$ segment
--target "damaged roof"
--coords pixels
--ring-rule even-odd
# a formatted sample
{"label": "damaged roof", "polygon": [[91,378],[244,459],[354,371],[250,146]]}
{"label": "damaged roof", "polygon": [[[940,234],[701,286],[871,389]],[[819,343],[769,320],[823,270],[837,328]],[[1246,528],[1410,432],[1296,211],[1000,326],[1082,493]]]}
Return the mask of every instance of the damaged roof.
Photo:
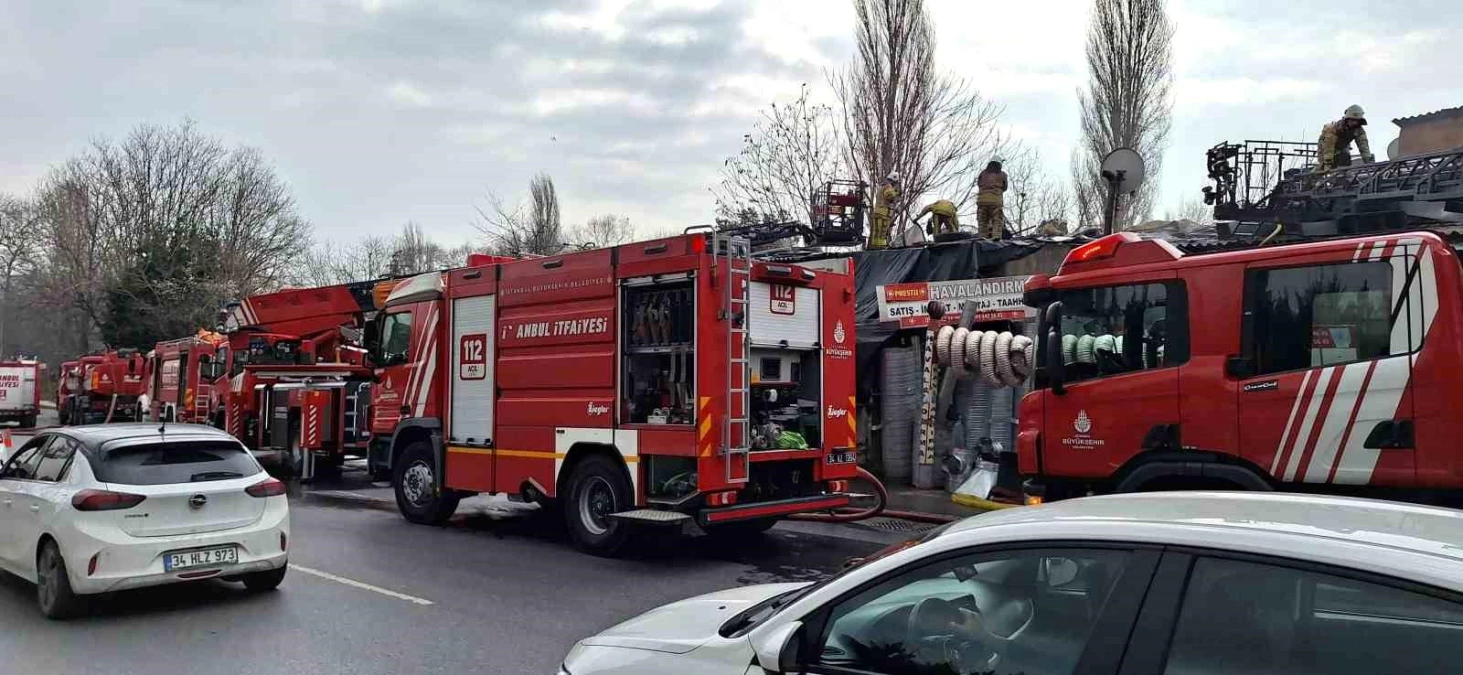
{"label": "damaged roof", "polygon": [[1463,116],[1463,106],[1448,108],[1435,111],[1407,117],[1397,118],[1391,121],[1399,126],[1403,126],[1430,121],[1442,118],[1458,116]]}

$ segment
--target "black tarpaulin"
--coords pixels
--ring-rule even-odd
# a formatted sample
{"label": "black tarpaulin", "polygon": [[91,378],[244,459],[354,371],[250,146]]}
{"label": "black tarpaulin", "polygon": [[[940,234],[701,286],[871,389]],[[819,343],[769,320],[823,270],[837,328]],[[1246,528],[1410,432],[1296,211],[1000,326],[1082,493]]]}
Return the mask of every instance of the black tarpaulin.
{"label": "black tarpaulin", "polygon": [[[877,287],[891,284],[924,281],[951,281],[998,275],[1001,265],[1039,250],[1044,243],[1033,241],[992,241],[976,239],[958,242],[934,244],[922,247],[858,252],[850,255],[854,264],[856,289],[857,337],[857,368],[860,373],[877,373],[879,351],[899,332],[897,324],[879,323]],[[875,378],[859,377],[860,400],[867,400]]]}

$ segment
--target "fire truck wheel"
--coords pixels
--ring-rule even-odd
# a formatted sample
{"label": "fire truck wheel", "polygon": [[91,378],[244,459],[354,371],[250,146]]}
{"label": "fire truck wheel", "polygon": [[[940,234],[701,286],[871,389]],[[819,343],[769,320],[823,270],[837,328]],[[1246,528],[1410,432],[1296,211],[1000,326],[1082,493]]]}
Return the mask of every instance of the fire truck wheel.
{"label": "fire truck wheel", "polygon": [[568,498],[562,506],[570,534],[576,546],[588,553],[607,557],[616,555],[629,539],[629,526],[610,517],[614,513],[627,509],[634,504],[631,487],[620,466],[602,455],[592,455],[575,465],[568,487]]}
{"label": "fire truck wheel", "polygon": [[456,510],[460,498],[450,491],[438,491],[436,483],[436,467],[431,445],[423,440],[407,446],[395,466],[393,485],[396,500],[399,510],[408,521],[416,524],[440,525],[446,523]]}

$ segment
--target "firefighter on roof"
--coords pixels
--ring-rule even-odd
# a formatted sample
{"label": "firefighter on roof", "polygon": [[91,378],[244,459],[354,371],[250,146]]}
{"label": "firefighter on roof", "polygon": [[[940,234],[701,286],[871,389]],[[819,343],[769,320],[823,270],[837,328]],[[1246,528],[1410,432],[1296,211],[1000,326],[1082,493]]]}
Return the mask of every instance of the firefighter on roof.
{"label": "firefighter on roof", "polygon": [[1317,171],[1322,172],[1342,167],[1350,166],[1350,147],[1354,140],[1363,163],[1370,163],[1375,160],[1371,152],[1367,135],[1364,128],[1367,123],[1363,108],[1358,105],[1352,105],[1345,110],[1342,119],[1326,124],[1323,128],[1318,144]]}
{"label": "firefighter on roof", "polygon": [[897,172],[891,172],[876,193],[872,227],[867,249],[882,249],[887,247],[889,239],[893,205],[900,195],[899,189],[900,177]]}
{"label": "firefighter on roof", "polygon": [[1002,240],[1005,220],[1003,210],[1004,192],[1008,189],[1009,183],[999,158],[994,158],[977,178],[977,221],[981,235],[992,240]]}
{"label": "firefighter on roof", "polygon": [[931,215],[931,220],[925,230],[931,235],[953,233],[959,231],[959,223],[957,209],[954,203],[948,200],[941,199],[924,207],[915,218],[916,222],[927,214]]}

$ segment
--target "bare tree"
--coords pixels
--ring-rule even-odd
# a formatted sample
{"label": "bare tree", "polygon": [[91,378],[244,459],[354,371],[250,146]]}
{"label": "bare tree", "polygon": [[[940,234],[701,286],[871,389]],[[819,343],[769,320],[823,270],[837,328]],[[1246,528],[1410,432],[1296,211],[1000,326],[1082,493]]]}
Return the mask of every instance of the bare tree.
{"label": "bare tree", "polygon": [[635,237],[635,229],[628,218],[612,214],[603,214],[591,218],[582,225],[570,228],[565,238],[570,245],[589,248],[600,248],[613,246],[633,241]]}
{"label": "bare tree", "polygon": [[751,132],[743,136],[743,147],[738,154],[726,160],[721,170],[722,180],[711,190],[716,200],[718,216],[728,219],[747,209],[757,211],[760,221],[779,221],[796,218],[811,224],[815,219],[812,209],[813,191],[835,176],[840,149],[837,128],[831,106],[815,104],[810,101],[810,86],[803,84],[798,97],[791,103],[779,106],[774,102],[762,115]]}
{"label": "bare tree", "polygon": [[42,231],[39,211],[34,203],[10,195],[0,194],[0,359],[9,353],[6,348],[6,326],[15,306],[14,290],[18,279],[34,270],[40,248]]}
{"label": "bare tree", "polygon": [[936,72],[934,31],[922,0],[855,0],[858,54],[852,67],[829,78],[842,106],[842,130],[846,143],[843,159],[855,174],[874,185],[894,171],[902,176],[903,203],[895,206],[898,215],[922,197],[949,199],[961,208],[973,202],[977,190],[976,181],[981,170],[1005,141],[996,124],[1002,109],[983,97],[966,81]]}
{"label": "bare tree", "polygon": [[1186,220],[1201,225],[1210,225],[1214,224],[1213,207],[1205,204],[1200,197],[1189,197],[1182,200],[1176,209],[1167,210],[1164,215],[1164,219],[1169,221]]}
{"label": "bare tree", "polygon": [[127,340],[140,347],[152,340],[189,333],[211,322],[221,300],[253,294],[274,287],[304,251],[310,226],[298,215],[288,188],[254,149],[226,147],[186,122],[176,127],[139,126],[119,142],[99,138],[87,151],[56,167],[40,186],[37,201],[47,246],[40,300],[49,307],[79,312],[110,341]]}
{"label": "bare tree", "polygon": [[558,199],[552,178],[545,174],[538,174],[530,181],[530,205],[526,208],[520,205],[509,206],[496,194],[488,193],[488,208],[477,207],[481,219],[477,226],[487,237],[493,250],[500,254],[518,257],[529,255],[551,255],[563,250],[564,244]]}
{"label": "bare tree", "polygon": [[1151,211],[1157,190],[1162,158],[1170,128],[1171,108],[1173,26],[1166,13],[1165,0],[1095,0],[1087,40],[1086,51],[1090,80],[1087,90],[1079,93],[1083,142],[1073,167],[1075,186],[1083,227],[1099,225],[1107,188],[1099,172],[1101,160],[1115,148],[1128,147],[1139,153],[1145,161],[1148,179],[1134,198],[1121,203],[1115,229],[1120,229],[1146,218]]}

